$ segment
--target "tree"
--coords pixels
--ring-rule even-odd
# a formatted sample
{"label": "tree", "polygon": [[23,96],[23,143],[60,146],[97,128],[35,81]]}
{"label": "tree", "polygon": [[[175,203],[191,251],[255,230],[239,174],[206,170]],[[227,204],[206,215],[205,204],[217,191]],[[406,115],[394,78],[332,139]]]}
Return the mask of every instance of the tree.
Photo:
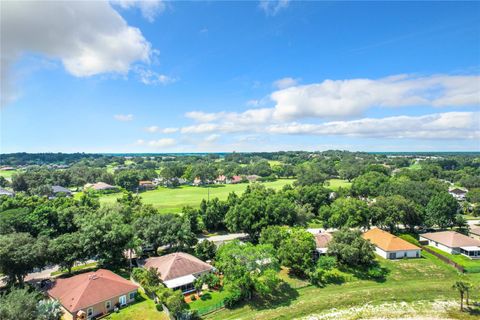
{"label": "tree", "polygon": [[297,166],[295,171],[297,179],[295,183],[302,186],[309,185],[318,184],[322,185],[328,177],[324,172],[323,173],[319,164],[315,162],[307,162]]}
{"label": "tree", "polygon": [[13,288],[8,294],[4,293],[5,294],[0,295],[0,319],[5,320],[31,320],[37,318],[37,302],[39,298],[39,293],[34,291],[30,291],[26,289],[21,289]]}
{"label": "tree", "polygon": [[115,174],[115,182],[118,186],[122,187],[127,190],[131,191],[135,191],[138,187],[139,183],[139,178],[138,173],[134,170],[122,170]]}
{"label": "tree", "polygon": [[466,200],[472,203],[480,203],[480,188],[475,188],[470,190],[469,190],[466,196]]}
{"label": "tree", "polygon": [[314,213],[317,214],[319,209],[321,206],[330,204],[329,196],[331,191],[324,187],[320,184],[312,184],[314,185],[301,186],[296,188],[296,199],[300,205],[305,205],[307,204],[311,206]]}
{"label": "tree", "polygon": [[214,258],[216,253],[216,248],[215,244],[211,241],[210,241],[206,239],[197,244],[195,247],[195,254],[199,259],[204,260],[210,260]]}
{"label": "tree", "polygon": [[37,305],[37,320],[60,320],[62,315],[61,304],[56,300],[40,300]]}
{"label": "tree", "polygon": [[309,232],[304,229],[298,228],[291,228],[288,233],[288,237],[282,241],[278,249],[278,255],[282,265],[290,268],[291,272],[297,275],[304,276],[313,266],[313,256],[316,246],[314,236]]}
{"label": "tree", "polygon": [[457,280],[453,285],[452,288],[458,291],[460,295],[460,310],[463,311],[463,305],[464,295],[468,293],[471,287],[471,285],[469,282],[461,280]]}
{"label": "tree", "polygon": [[387,182],[389,177],[384,174],[375,171],[371,171],[364,174],[354,179],[351,189],[353,194],[360,196],[366,197],[370,196],[375,197],[379,195],[383,184]]}
{"label": "tree", "polygon": [[71,273],[72,268],[75,262],[83,260],[87,258],[81,239],[81,235],[78,231],[74,233],[69,233],[63,234],[56,238],[51,241],[49,245],[50,260],[55,263],[59,265],[63,268],[68,270],[68,273]]}
{"label": "tree", "polygon": [[459,205],[455,198],[446,192],[440,192],[432,197],[428,204],[426,208],[426,221],[429,226],[437,225],[441,228],[444,228],[453,226],[455,222],[455,217],[459,210]]}
{"label": "tree", "polygon": [[384,196],[377,197],[375,203],[371,206],[372,216],[373,214],[372,220],[373,224],[379,226],[389,228],[390,232],[395,232],[399,223],[401,223],[413,231],[416,226],[423,225],[423,216],[421,213],[421,208],[412,201],[408,200],[403,197],[398,195],[384,197]]}
{"label": "tree", "polygon": [[201,208],[202,208],[200,212],[202,217],[203,222],[207,230],[215,231],[225,227],[224,226],[223,222],[227,212],[229,208],[227,202],[221,201],[217,198],[214,198],[213,200],[206,202],[203,199]]}
{"label": "tree", "polygon": [[26,233],[12,233],[4,235],[0,235],[0,272],[8,276],[9,282],[13,283],[17,281],[23,287],[24,277],[36,267],[42,267],[46,259],[47,254],[46,253],[48,245],[48,239],[43,237],[36,239]]}
{"label": "tree", "polygon": [[328,245],[328,254],[335,257],[338,263],[344,266],[356,267],[367,267],[372,265],[375,259],[374,250],[374,246],[369,241],[364,239],[360,230],[352,230],[344,228],[334,233],[332,239]]}
{"label": "tree", "polygon": [[367,205],[364,201],[353,198],[338,198],[329,206],[322,206],[319,212],[319,216],[327,227],[341,228],[342,227],[363,227],[368,228],[370,225],[371,213]]}
{"label": "tree", "polygon": [[123,254],[130,244],[133,237],[133,233],[132,226],[126,221],[130,220],[122,214],[122,209],[119,205],[110,207],[102,207],[96,211],[91,212],[76,219],[80,227],[81,241],[88,255],[89,254],[98,256],[100,263],[106,266],[122,266],[126,260]]}

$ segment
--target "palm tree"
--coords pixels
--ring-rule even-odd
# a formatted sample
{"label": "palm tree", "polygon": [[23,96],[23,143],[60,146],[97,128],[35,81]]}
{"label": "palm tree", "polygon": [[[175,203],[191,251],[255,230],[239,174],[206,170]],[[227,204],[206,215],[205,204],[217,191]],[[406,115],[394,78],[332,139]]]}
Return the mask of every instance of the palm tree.
{"label": "palm tree", "polygon": [[[461,301],[461,305],[460,310],[463,311],[463,303],[465,292],[468,296],[468,292],[471,286],[467,281],[457,280],[459,281],[456,281],[452,287],[452,288],[457,290],[460,294]],[[467,303],[468,305],[468,300]]]}

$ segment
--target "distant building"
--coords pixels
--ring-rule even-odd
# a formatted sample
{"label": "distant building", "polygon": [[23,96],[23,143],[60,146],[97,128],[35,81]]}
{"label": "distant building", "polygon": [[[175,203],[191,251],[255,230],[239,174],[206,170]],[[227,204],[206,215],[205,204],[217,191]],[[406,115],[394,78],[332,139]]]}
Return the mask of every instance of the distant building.
{"label": "distant building", "polygon": [[70,197],[72,196],[72,192],[68,189],[64,187],[60,186],[53,186],[51,187],[52,191],[52,195],[51,198],[57,197],[58,195],[63,194],[66,196]]}
{"label": "distant building", "polygon": [[436,232],[421,234],[420,237],[420,241],[426,241],[430,246],[435,247],[445,252],[452,254],[461,254],[472,259],[480,259],[480,240],[475,239],[464,235],[460,233],[452,231],[444,231],[440,232]]}
{"label": "distant building", "polygon": [[10,166],[2,166],[4,167],[0,167],[0,170],[5,171],[10,171],[15,170],[15,168]]}
{"label": "distant building", "polygon": [[13,197],[15,195],[14,192],[4,189],[0,187],[0,196],[4,195],[6,196]]}
{"label": "distant building", "polygon": [[194,186],[198,186],[202,184],[202,180],[198,177],[197,177],[193,180],[193,184]]}
{"label": "distant building", "polygon": [[145,190],[151,190],[156,188],[156,186],[153,181],[143,180],[145,181],[139,181],[139,188]]}
{"label": "distant building", "polygon": [[376,253],[386,259],[416,258],[420,257],[421,248],[396,236],[389,233],[378,228],[372,228],[366,232],[362,235],[364,239],[369,240],[375,247]]}
{"label": "distant building", "polygon": [[258,180],[260,178],[262,178],[260,176],[256,175],[249,175],[246,177],[249,182],[254,182]]}
{"label": "distant building", "polygon": [[214,267],[189,254],[181,252],[178,252],[158,257],[152,257],[147,259],[144,265],[146,269],[153,267],[160,273],[160,277],[162,281],[167,287],[175,290],[178,289],[182,291],[182,293],[187,293],[195,291],[193,283],[200,276],[206,273],[209,273],[215,270]]}
{"label": "distant building", "polygon": [[103,182],[96,182],[98,183],[90,184],[86,184],[84,187],[84,189],[90,189],[98,191],[110,190],[117,189],[117,187],[113,186]]}
{"label": "distant building", "polygon": [[319,255],[326,254],[328,250],[328,245],[329,243],[332,239],[332,234],[327,232],[322,232],[320,233],[314,234],[316,246],[316,250],[318,254]]}
{"label": "distant building", "polygon": [[63,315],[62,319],[71,320],[77,320],[90,319],[110,313],[116,307],[120,307],[128,304],[134,301],[138,290],[138,286],[118,275],[106,269],[100,269],[96,271],[85,273],[66,278],[57,278],[50,289],[47,292],[51,298],[59,301],[62,306]]}
{"label": "distant building", "polygon": [[450,194],[456,199],[459,201],[464,201],[466,197],[466,195],[468,191],[458,188],[454,188],[449,190],[449,194]]}
{"label": "distant building", "polygon": [[232,177],[229,181],[229,183],[234,184],[240,183],[244,180],[243,179],[241,176],[235,175],[236,176],[232,176]]}
{"label": "distant building", "polygon": [[215,183],[220,184],[225,184],[227,181],[227,177],[224,175],[220,175],[215,179]]}

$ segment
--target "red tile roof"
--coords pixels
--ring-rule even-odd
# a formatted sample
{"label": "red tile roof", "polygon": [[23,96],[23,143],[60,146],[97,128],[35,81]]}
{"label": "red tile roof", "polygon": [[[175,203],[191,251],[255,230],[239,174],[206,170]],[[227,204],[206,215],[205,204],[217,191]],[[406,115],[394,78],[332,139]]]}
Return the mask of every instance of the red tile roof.
{"label": "red tile roof", "polygon": [[374,228],[369,230],[363,234],[363,238],[369,240],[377,247],[385,251],[392,251],[415,250],[420,250],[419,247],[391,234],[378,228]]}
{"label": "red tile roof", "polygon": [[138,286],[116,274],[106,269],[98,269],[100,270],[81,274],[67,278],[60,278],[56,280],[52,288],[48,292],[49,296],[60,301],[61,304],[72,314],[80,310],[111,299],[118,296],[137,290]]}
{"label": "red tile roof", "polygon": [[440,243],[447,246],[451,248],[459,247],[474,246],[480,246],[480,240],[477,240],[464,235],[457,232],[451,231],[444,231],[440,232],[434,232],[430,233],[420,234],[421,237]]}
{"label": "red tile roof", "polygon": [[323,232],[325,233],[321,233],[315,234],[315,240],[317,249],[318,248],[326,248],[331,240],[332,239],[332,235],[329,233],[327,232]]}
{"label": "red tile roof", "polygon": [[188,275],[202,272],[207,271],[213,269],[212,266],[189,254],[181,252],[178,252],[159,257],[148,258],[144,266],[146,268],[151,268],[149,267],[157,268],[158,272],[160,272],[160,278],[165,281]]}

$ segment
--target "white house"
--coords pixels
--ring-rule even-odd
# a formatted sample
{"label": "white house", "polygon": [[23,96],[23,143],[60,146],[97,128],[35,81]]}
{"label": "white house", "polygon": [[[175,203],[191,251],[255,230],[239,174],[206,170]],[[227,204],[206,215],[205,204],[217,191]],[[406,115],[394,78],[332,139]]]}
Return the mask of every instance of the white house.
{"label": "white house", "polygon": [[402,239],[378,228],[374,228],[369,230],[363,234],[363,238],[368,240],[375,246],[375,250],[377,254],[386,259],[416,258],[420,257],[421,252],[421,248]]}
{"label": "white house", "polygon": [[452,254],[461,254],[472,259],[480,259],[480,240],[474,239],[454,231],[443,231],[439,232],[427,233],[420,235],[420,241],[427,242],[429,246],[435,247],[445,252]]}
{"label": "white house", "polygon": [[453,188],[449,190],[449,194],[453,196],[456,200],[460,201],[464,201],[466,197],[466,195],[468,191],[458,188]]}

